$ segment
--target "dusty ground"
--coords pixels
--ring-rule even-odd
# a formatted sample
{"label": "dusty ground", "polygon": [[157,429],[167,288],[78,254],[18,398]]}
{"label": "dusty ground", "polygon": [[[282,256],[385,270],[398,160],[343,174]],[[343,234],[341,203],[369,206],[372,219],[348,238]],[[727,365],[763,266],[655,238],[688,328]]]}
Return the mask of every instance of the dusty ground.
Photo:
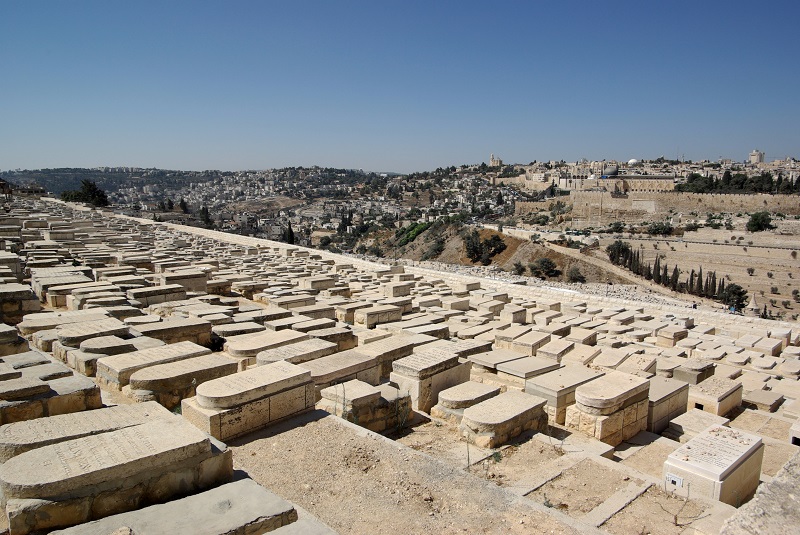
{"label": "dusty ground", "polygon": [[401,533],[532,533],[579,533],[564,522],[505,490],[472,474],[438,461],[429,456],[339,423],[329,416],[319,419],[310,418],[307,424],[288,429],[280,425],[231,443],[235,467],[286,499],[298,504],[341,533],[386,533],[394,535]]}
{"label": "dusty ground", "polygon": [[552,445],[536,440],[531,440],[505,449],[497,455],[491,457],[480,463],[476,472],[499,485],[515,488],[531,488],[526,483],[534,480],[540,472],[541,467],[563,456],[563,452],[560,448],[558,441],[554,441]]}
{"label": "dusty ground", "polygon": [[682,499],[668,495],[660,488],[653,486],[614,516],[600,528],[614,534],[622,535],[637,534],[668,535],[679,535],[683,533],[691,526],[691,522],[703,516],[705,509],[701,504],[692,500],[686,502]]}
{"label": "dusty ground", "polygon": [[672,444],[656,441],[643,447],[621,462],[621,463],[638,471],[658,479],[663,478],[663,465],[669,455],[681,445],[676,442]]}
{"label": "dusty ground", "polygon": [[558,476],[526,496],[531,499],[548,507],[559,509],[573,517],[580,517],[592,510],[616,492],[628,486],[631,481],[638,485],[644,483],[639,480],[633,480],[628,476],[586,459],[565,470]]}

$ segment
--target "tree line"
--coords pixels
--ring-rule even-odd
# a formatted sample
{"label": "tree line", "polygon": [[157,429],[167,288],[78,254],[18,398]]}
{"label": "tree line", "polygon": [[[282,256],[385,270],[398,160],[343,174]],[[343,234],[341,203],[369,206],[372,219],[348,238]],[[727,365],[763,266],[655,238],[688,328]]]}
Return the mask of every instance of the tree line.
{"label": "tree line", "polygon": [[661,257],[657,256],[653,264],[643,262],[640,251],[632,249],[629,243],[617,240],[606,248],[606,252],[612,264],[625,268],[638,275],[677,292],[686,293],[719,301],[737,311],[741,311],[747,302],[747,292],[738,284],[726,284],[724,278],[717,279],[716,271],[704,274],[701,266],[697,274],[693,268],[685,280],[681,280],[681,271],[676,263],[670,271],[667,264],[661,262]]}
{"label": "tree line", "polygon": [[702,176],[697,173],[693,173],[688,176],[685,183],[676,185],[675,190],[680,192],[701,193],[731,193],[742,194],[763,193],[786,194],[800,194],[800,178],[793,180],[780,174],[775,179],[770,172],[764,172],[758,175],[749,176],[743,173],[732,173],[727,169],[720,178]]}

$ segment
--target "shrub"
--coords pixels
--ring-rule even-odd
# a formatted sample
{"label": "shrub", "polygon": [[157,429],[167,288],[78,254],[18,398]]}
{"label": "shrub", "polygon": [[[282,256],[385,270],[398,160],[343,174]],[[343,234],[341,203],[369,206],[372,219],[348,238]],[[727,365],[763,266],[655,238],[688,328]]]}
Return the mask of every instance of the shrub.
{"label": "shrub", "polygon": [[776,286],[771,286],[770,290],[772,294],[779,294],[778,287]]}
{"label": "shrub", "polygon": [[516,275],[522,275],[525,271],[525,266],[519,261],[518,261],[513,264],[513,270]]}
{"label": "shrub", "polygon": [[585,276],[583,276],[577,266],[571,266],[567,273],[567,278],[568,282],[575,283],[583,283],[586,281]]}
{"label": "shrub", "polygon": [[784,308],[790,308],[790,306],[791,302],[788,300],[783,300],[781,303]]}
{"label": "shrub", "polygon": [[768,278],[773,278],[774,275],[773,272],[769,272],[768,270],[767,274]]}
{"label": "shrub", "polygon": [[763,211],[761,212],[757,212],[751,215],[746,227],[747,230],[751,232],[758,232],[776,228],[771,223],[771,217],[769,212]]}
{"label": "shrub", "polygon": [[660,235],[665,236],[671,234],[674,228],[668,223],[664,222],[653,222],[648,226],[647,230],[648,234],[653,235]]}
{"label": "shrub", "polygon": [[754,270],[755,271],[753,267],[748,267],[746,271],[747,271],[748,275],[752,276],[754,274]]}

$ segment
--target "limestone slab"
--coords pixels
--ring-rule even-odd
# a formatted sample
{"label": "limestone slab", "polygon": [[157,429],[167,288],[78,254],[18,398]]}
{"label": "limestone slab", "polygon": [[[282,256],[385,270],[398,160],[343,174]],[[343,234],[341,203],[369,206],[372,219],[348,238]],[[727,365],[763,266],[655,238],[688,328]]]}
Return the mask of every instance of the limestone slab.
{"label": "limestone slab", "polygon": [[306,383],[311,379],[311,372],[299,366],[284,361],[280,361],[249,369],[233,375],[212,380],[197,387],[197,401],[200,406],[211,409],[226,409],[245,404]]}
{"label": "limestone slab", "polygon": [[297,520],[297,513],[291,504],[249,479],[244,479],[232,483],[228,483],[202,493],[135,511],[123,513],[63,530],[51,532],[55,535],[108,535],[120,532],[141,535],[160,533],[174,535],[254,534],[272,531],[283,526],[289,526]]}
{"label": "limestone slab", "polygon": [[93,410],[60,415],[7,424],[0,426],[0,464],[18,454],[50,444],[115,430],[140,424],[155,419],[174,418],[174,415],[155,402],[146,402],[141,404],[121,405]]}
{"label": "limestone slab", "polygon": [[44,446],[15,456],[0,466],[0,488],[5,498],[55,498],[67,495],[77,495],[108,480],[117,480],[136,475],[140,471],[169,466],[191,458],[210,455],[211,449],[210,441],[207,435],[178,419],[158,420],[123,429]]}

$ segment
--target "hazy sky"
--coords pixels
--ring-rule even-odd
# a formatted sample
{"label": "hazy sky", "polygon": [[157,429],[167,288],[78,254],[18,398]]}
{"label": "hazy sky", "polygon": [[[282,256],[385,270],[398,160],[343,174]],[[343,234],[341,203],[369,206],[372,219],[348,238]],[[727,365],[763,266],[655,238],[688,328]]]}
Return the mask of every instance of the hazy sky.
{"label": "hazy sky", "polygon": [[677,1],[498,2],[442,1],[176,1],[70,1],[0,0],[0,169],[59,167],[120,166],[229,170],[312,165],[406,172],[487,160],[491,151],[508,162],[554,159],[622,159],[684,156],[689,159],[728,157],[742,161],[754,147],[766,151],[768,159],[800,155],[799,2]]}

